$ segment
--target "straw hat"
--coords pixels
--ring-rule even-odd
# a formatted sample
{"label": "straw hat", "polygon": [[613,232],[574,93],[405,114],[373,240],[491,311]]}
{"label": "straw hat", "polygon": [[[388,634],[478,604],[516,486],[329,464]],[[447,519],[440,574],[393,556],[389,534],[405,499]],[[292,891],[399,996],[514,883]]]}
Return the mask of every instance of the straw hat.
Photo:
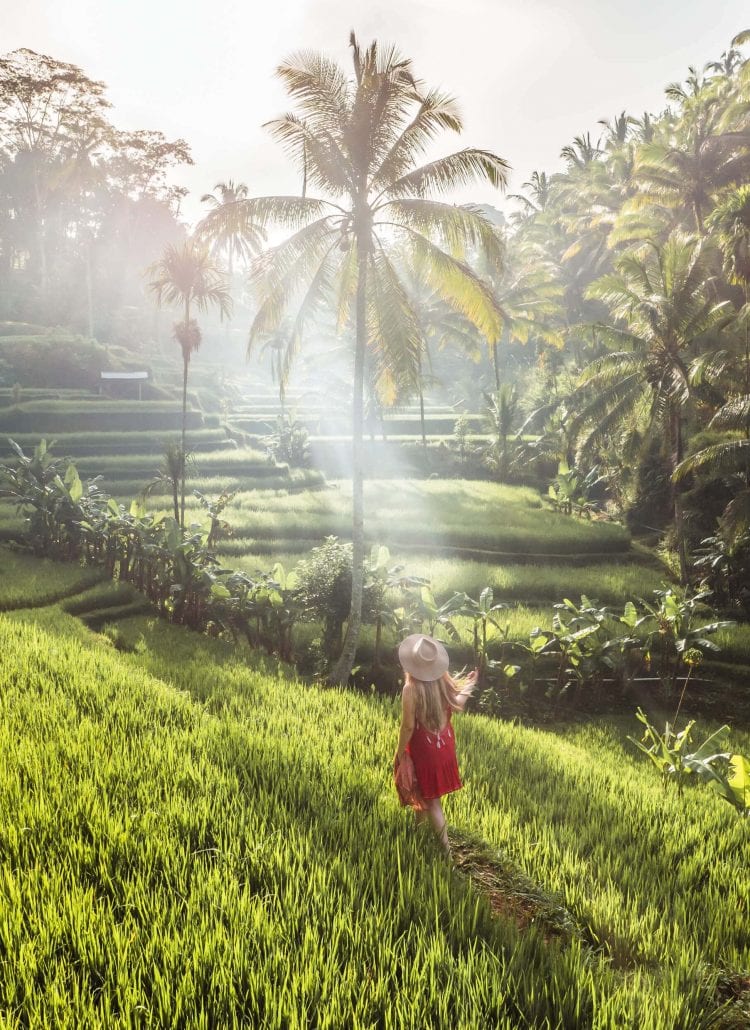
{"label": "straw hat", "polygon": [[404,670],[417,679],[427,682],[438,680],[449,668],[449,656],[443,644],[431,637],[420,634],[412,634],[404,639],[399,646],[398,653],[400,663]]}

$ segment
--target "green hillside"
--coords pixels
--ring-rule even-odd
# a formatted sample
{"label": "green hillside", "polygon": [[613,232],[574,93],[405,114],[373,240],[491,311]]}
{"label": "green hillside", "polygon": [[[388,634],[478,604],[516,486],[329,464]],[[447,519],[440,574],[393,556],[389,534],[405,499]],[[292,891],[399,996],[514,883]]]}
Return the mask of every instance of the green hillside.
{"label": "green hillside", "polygon": [[[396,802],[388,774],[398,723],[393,702],[301,683],[271,662],[142,615],[111,624],[100,636],[55,605],[0,616],[0,763],[0,940],[15,962],[0,964],[0,1016],[4,1026],[365,1027],[673,1027],[740,1026],[747,1013],[737,1005],[712,1023],[747,971],[746,886],[736,867],[747,829],[708,792],[667,795],[610,723],[553,734],[468,715],[457,726],[465,789],[448,803],[457,868],[451,868],[417,835]],[[69,574],[66,607],[82,614],[105,600],[106,586],[85,590],[74,568],[59,566]],[[11,572],[17,582],[29,577],[28,564]]]}

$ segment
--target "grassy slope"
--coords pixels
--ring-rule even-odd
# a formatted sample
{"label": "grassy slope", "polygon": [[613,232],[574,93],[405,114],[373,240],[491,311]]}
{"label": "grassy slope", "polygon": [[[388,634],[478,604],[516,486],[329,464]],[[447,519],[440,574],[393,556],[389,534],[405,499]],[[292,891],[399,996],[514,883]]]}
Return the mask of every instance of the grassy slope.
{"label": "grassy slope", "polygon": [[24,553],[18,553],[0,547],[0,611],[23,607],[34,607],[43,606],[77,593],[101,581],[104,577],[102,570],[95,568],[86,568],[62,564],[48,559],[38,559]]}
{"label": "grassy slope", "polygon": [[[744,882],[735,869],[745,828],[710,794],[689,791],[682,804],[623,748],[621,733],[606,727],[551,734],[469,716],[457,724],[466,789],[449,801],[451,822],[502,849],[544,888],[559,892],[583,932],[565,944],[491,917],[486,903],[406,830],[408,821],[395,802],[387,771],[397,728],[395,707],[387,701],[303,686],[266,661],[248,663],[226,646],[142,616],[121,625],[135,652],[122,655],[56,607],[1,617],[0,822],[0,941],[17,962],[0,966],[0,1013],[5,1025],[109,1026],[146,1024],[302,1026],[647,1027],[706,1026],[715,969],[747,969]],[[597,955],[584,942],[600,941]]]}
{"label": "grassy slope", "polygon": [[[367,536],[373,541],[407,552],[438,551],[453,547],[484,550],[489,561],[496,552],[537,555],[541,557],[603,554],[620,555],[629,553],[630,539],[626,530],[613,523],[590,523],[559,516],[545,507],[534,490],[485,482],[453,480],[407,481],[395,492],[391,481],[369,481],[365,484]],[[321,540],[327,535],[350,536],[351,488],[348,482],[338,481],[328,489],[287,494],[272,490],[241,493],[235,500],[227,516],[234,530],[233,549],[241,542],[249,551],[253,540],[272,540],[276,546],[292,545],[299,540]]]}

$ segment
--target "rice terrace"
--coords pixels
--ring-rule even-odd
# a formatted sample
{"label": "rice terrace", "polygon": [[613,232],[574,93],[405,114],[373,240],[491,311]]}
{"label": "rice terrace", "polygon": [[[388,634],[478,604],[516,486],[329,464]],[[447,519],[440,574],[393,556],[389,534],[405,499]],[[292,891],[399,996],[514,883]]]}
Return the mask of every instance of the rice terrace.
{"label": "rice terrace", "polygon": [[148,9],[31,0],[8,11],[0,96],[0,1028],[114,1028],[389,1030],[739,1030],[750,1027],[750,37],[739,2],[620,9],[583,0],[565,11],[507,0],[355,2],[286,0],[263,13],[218,1],[210,19],[191,19],[172,0]]}

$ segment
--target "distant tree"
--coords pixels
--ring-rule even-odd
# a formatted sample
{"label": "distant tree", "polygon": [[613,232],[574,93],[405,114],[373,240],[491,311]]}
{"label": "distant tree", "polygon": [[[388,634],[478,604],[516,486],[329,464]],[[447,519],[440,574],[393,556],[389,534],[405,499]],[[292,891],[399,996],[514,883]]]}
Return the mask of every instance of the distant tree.
{"label": "distant tree", "polygon": [[183,366],[181,453],[181,487],[180,524],[184,529],[185,515],[186,412],[188,373],[191,354],[200,348],[202,337],[199,325],[191,316],[192,310],[205,311],[214,306],[223,314],[231,312],[231,300],[226,279],[222,271],[213,262],[205,246],[190,239],[179,245],[169,245],[160,260],[147,271],[150,276],[149,288],[160,306],[165,303],[183,306],[183,319],[175,324],[174,335],[181,349]]}
{"label": "distant tree", "polygon": [[[160,131],[118,131],[110,122],[104,83],[91,79],[78,67],[23,48],[0,58],[0,271],[4,316],[84,328],[92,335],[98,324],[110,330],[142,301],[142,284],[133,271],[150,262],[174,232],[175,218],[184,190],[167,182],[169,169],[178,164],[191,163],[189,148],[183,140],[168,141]],[[143,240],[147,220],[150,239]],[[150,217],[161,206],[160,218]]]}
{"label": "distant tree", "polygon": [[695,91],[696,81],[692,79],[689,92],[678,86],[672,87],[672,97],[680,100],[684,109],[669,139],[653,141],[640,147],[633,172],[634,180],[640,191],[640,198],[630,203],[642,206],[656,205],[673,214],[673,224],[681,224],[684,212],[689,212],[690,222],[683,227],[705,237],[707,231],[705,221],[714,204],[714,198],[724,188],[747,181],[750,174],[750,129],[741,125],[730,128],[723,126],[725,106],[719,93]]}
{"label": "distant tree", "polygon": [[511,456],[508,441],[518,415],[518,395],[515,385],[503,382],[494,393],[485,395],[486,403],[484,414],[484,422],[491,439],[486,452],[488,461],[500,482],[505,482],[509,472]]}
{"label": "distant tree", "polygon": [[58,221],[58,204],[61,193],[61,178],[67,165],[93,153],[97,146],[102,145],[111,129],[106,113],[111,106],[104,95],[105,87],[102,82],[88,78],[79,67],[23,48],[0,58],[0,146],[9,162],[20,166],[29,189],[17,195],[16,215],[25,227],[25,234],[17,242],[29,249],[39,289],[44,297],[48,288],[50,257],[49,250]]}
{"label": "distant tree", "polygon": [[710,429],[743,433],[743,440],[734,436],[700,449],[683,461],[676,471],[676,477],[679,481],[689,474],[702,473],[718,477],[735,476],[742,484],[724,512],[722,532],[728,536],[730,542],[744,534],[750,524],[750,185],[744,185],[726,194],[707,220],[715,235],[723,255],[726,270],[731,282],[743,286],[745,303],[739,314],[739,320],[744,339],[743,370],[739,378],[732,368],[731,387],[735,387],[738,378],[742,381],[744,393],[731,388],[731,395],[715,413],[709,424]]}
{"label": "distant tree", "polygon": [[167,173],[174,166],[194,164],[189,146],[183,139],[169,140],[158,130],[133,130],[129,131],[116,131],[111,135],[106,164],[108,178],[115,190],[134,201],[149,198],[165,203],[176,215],[187,190],[168,182]]}
{"label": "distant tree", "polygon": [[196,226],[195,234],[198,239],[206,239],[210,244],[212,254],[217,257],[225,257],[227,264],[227,273],[231,283],[233,279],[236,259],[247,262],[259,251],[265,239],[265,234],[262,228],[242,219],[237,222],[232,218],[231,211],[232,207],[248,199],[248,187],[243,183],[235,183],[231,180],[214,185],[214,192],[205,194],[201,198],[201,202],[209,206],[209,212]]}

